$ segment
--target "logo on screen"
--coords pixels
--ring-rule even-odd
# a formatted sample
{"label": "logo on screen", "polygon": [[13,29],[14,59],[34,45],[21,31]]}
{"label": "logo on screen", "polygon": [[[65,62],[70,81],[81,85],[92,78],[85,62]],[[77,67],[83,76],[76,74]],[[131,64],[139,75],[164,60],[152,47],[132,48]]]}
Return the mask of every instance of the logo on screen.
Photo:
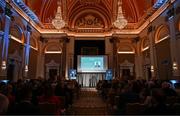
{"label": "logo on screen", "polygon": [[76,79],[76,74],[77,74],[75,69],[70,69],[69,72],[69,78],[72,79]]}
{"label": "logo on screen", "polygon": [[112,73],[112,69],[108,69],[106,72],[106,80],[112,80],[113,74]]}
{"label": "logo on screen", "polygon": [[101,67],[101,63],[98,61],[94,63],[94,67],[97,68]]}

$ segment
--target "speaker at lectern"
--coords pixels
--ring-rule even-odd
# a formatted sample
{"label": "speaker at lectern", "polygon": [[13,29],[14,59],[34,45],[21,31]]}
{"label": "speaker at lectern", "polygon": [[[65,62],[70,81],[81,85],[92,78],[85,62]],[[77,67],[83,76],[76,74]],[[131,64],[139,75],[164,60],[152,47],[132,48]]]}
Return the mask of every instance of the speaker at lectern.
{"label": "speaker at lectern", "polygon": [[107,71],[106,69],[106,80],[112,80],[113,76],[112,69],[108,69]]}
{"label": "speaker at lectern", "polygon": [[72,79],[70,80],[75,79],[76,79],[77,71],[74,69],[70,69],[69,72],[69,79]]}

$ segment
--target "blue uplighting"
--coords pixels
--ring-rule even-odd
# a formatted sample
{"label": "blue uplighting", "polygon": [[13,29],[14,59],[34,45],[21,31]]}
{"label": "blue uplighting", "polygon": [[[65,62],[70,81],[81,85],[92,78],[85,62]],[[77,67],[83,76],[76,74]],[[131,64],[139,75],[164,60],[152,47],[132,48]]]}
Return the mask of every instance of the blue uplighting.
{"label": "blue uplighting", "polygon": [[4,33],[3,41],[2,54],[2,58],[7,58],[8,53],[9,41],[9,34],[10,22],[11,20],[9,16],[6,16],[5,24]]}
{"label": "blue uplighting", "polygon": [[157,0],[153,7],[154,8],[156,9],[161,7],[162,5],[168,1],[169,0]]}
{"label": "blue uplighting", "polygon": [[13,0],[14,3],[22,10],[35,22],[38,23],[40,22],[38,18],[35,14],[35,13],[31,11],[29,7],[21,0]]}
{"label": "blue uplighting", "polygon": [[25,51],[25,64],[28,65],[29,64],[29,60],[30,48],[30,32],[27,32],[27,42],[25,48],[26,46]]}
{"label": "blue uplighting", "polygon": [[174,84],[178,82],[175,80],[170,80],[172,84]]}
{"label": "blue uplighting", "polygon": [[2,6],[4,8],[6,5],[6,1],[4,0],[0,0],[0,6]]}

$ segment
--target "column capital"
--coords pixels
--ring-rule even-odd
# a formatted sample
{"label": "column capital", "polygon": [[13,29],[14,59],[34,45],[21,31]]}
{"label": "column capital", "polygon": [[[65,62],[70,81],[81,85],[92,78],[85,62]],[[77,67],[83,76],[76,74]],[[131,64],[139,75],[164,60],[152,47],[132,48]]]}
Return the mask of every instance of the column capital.
{"label": "column capital", "polygon": [[67,43],[69,43],[70,39],[67,37],[63,40]]}
{"label": "column capital", "polygon": [[175,12],[175,11],[174,7],[173,7],[169,9],[167,13],[167,17],[169,20],[169,18],[174,16]]}
{"label": "column capital", "polygon": [[11,7],[12,8],[9,4],[10,3],[6,3],[5,10],[5,15],[9,16],[10,18],[12,15]]}
{"label": "column capital", "polygon": [[121,38],[120,38],[116,36],[117,37],[112,37],[109,39],[110,43],[119,43]]}
{"label": "column capital", "polygon": [[68,37],[64,37],[64,38],[59,39],[59,43],[69,43],[70,39]]}
{"label": "column capital", "polygon": [[148,34],[149,34],[155,30],[155,26],[152,26],[152,25],[148,27]]}
{"label": "column capital", "polygon": [[31,26],[28,24],[27,27],[26,27],[28,32],[31,32],[32,30]]}
{"label": "column capital", "polygon": [[136,37],[131,39],[133,40],[131,42],[136,44],[140,41],[140,37]]}

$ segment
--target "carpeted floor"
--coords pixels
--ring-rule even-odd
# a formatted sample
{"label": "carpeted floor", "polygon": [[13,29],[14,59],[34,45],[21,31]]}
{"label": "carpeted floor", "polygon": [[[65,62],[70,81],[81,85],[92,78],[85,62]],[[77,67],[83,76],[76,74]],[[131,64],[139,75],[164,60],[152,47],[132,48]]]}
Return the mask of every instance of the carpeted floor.
{"label": "carpeted floor", "polygon": [[105,104],[99,95],[98,95],[97,91],[93,88],[86,88],[84,89],[85,88],[81,89],[80,95],[78,100],[76,100],[72,106],[71,110],[71,114],[74,115],[105,115],[107,114],[106,103]]}

